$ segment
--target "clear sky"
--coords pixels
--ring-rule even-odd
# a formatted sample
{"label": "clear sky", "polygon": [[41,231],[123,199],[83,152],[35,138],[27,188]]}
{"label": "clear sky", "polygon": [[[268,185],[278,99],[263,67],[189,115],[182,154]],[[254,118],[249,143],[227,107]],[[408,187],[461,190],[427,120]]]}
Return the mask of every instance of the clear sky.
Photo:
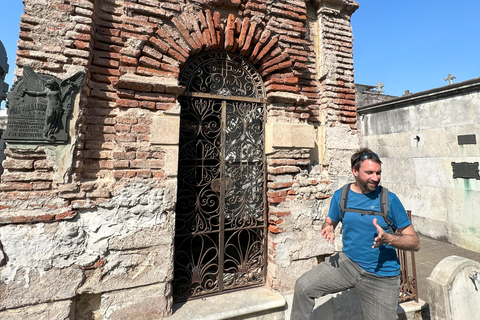
{"label": "clear sky", "polygon": [[400,96],[407,90],[414,93],[448,85],[444,79],[450,74],[456,77],[452,83],[456,83],[480,77],[480,0],[406,0],[402,1],[382,0],[357,0],[361,7],[352,15],[352,25],[354,37],[354,56],[355,82],[360,84],[375,85],[380,81],[385,85],[383,89],[385,94]]}
{"label": "clear sky", "polygon": [[[449,84],[444,80],[449,73],[456,77],[453,83],[469,80],[480,76],[480,0],[406,0],[402,1],[384,0],[358,0],[360,7],[352,16],[352,23],[354,38],[354,53],[355,83],[375,85],[380,81],[385,85],[383,89],[385,94],[400,96],[407,90],[413,93],[440,87]],[[22,0],[4,0],[1,5],[0,16],[0,39],[6,48],[10,67],[10,71],[5,81],[11,85],[14,78],[16,43],[18,37],[20,16],[23,12]]]}

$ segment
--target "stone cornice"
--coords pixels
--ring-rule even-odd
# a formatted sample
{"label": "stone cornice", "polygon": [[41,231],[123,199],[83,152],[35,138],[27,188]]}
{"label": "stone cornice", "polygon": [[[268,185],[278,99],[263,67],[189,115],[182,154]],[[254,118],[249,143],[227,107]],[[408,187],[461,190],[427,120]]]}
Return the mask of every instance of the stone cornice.
{"label": "stone cornice", "polygon": [[312,2],[318,13],[336,15],[343,13],[348,15],[352,15],[359,7],[359,5],[356,1],[350,0],[314,0]]}

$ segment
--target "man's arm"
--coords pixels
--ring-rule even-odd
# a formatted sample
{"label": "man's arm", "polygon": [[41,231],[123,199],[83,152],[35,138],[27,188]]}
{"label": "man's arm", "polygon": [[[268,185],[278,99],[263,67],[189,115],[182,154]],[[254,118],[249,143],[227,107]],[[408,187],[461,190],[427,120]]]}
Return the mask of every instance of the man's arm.
{"label": "man's arm", "polygon": [[420,242],[418,237],[412,225],[402,228],[398,229],[398,234],[393,235],[386,232],[377,224],[377,219],[373,218],[373,223],[377,230],[378,236],[374,240],[374,244],[371,248],[376,248],[383,244],[387,244],[395,248],[407,251],[418,251],[420,248]]}
{"label": "man's arm", "polygon": [[332,221],[330,217],[327,217],[322,227],[321,234],[326,240],[332,243],[334,242],[335,236],[334,230],[338,223],[339,222]]}

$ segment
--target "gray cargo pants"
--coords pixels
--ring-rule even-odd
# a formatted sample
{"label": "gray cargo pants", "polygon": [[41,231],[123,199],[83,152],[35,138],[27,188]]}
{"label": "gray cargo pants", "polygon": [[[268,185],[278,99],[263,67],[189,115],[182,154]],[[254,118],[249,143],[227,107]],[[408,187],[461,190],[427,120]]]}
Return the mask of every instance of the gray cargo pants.
{"label": "gray cargo pants", "polygon": [[315,303],[315,299],[324,295],[343,291],[355,287],[360,298],[365,320],[395,320],[399,294],[399,290],[400,276],[390,277],[382,277],[371,274],[365,271],[350,259],[342,252],[332,256],[298,278],[295,285],[293,302],[291,314],[291,320],[309,320]]}

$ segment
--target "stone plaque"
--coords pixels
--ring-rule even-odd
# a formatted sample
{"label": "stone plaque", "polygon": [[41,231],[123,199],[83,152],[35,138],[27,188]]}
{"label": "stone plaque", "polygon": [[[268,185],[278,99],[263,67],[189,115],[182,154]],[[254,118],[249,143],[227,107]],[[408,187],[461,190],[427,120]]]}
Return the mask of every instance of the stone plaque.
{"label": "stone plaque", "polygon": [[85,73],[81,71],[66,79],[62,80],[52,75],[36,73],[31,67],[25,66],[23,72],[23,76],[13,85],[12,89],[7,95],[8,100],[7,105],[7,109],[8,121],[6,130],[3,137],[5,141],[13,143],[34,143],[39,144],[62,143],[67,143],[69,138],[68,131],[68,122],[71,116],[75,97],[79,91],[84,79]]}
{"label": "stone plaque", "polygon": [[457,136],[458,141],[458,145],[475,144],[476,144],[476,135],[474,134],[470,134],[468,135],[461,135]]}
{"label": "stone plaque", "polygon": [[479,169],[479,164],[478,162],[470,163],[465,162],[459,163],[452,162],[451,164],[453,169],[453,177],[454,179],[458,178],[469,179],[476,179],[480,180]]}

